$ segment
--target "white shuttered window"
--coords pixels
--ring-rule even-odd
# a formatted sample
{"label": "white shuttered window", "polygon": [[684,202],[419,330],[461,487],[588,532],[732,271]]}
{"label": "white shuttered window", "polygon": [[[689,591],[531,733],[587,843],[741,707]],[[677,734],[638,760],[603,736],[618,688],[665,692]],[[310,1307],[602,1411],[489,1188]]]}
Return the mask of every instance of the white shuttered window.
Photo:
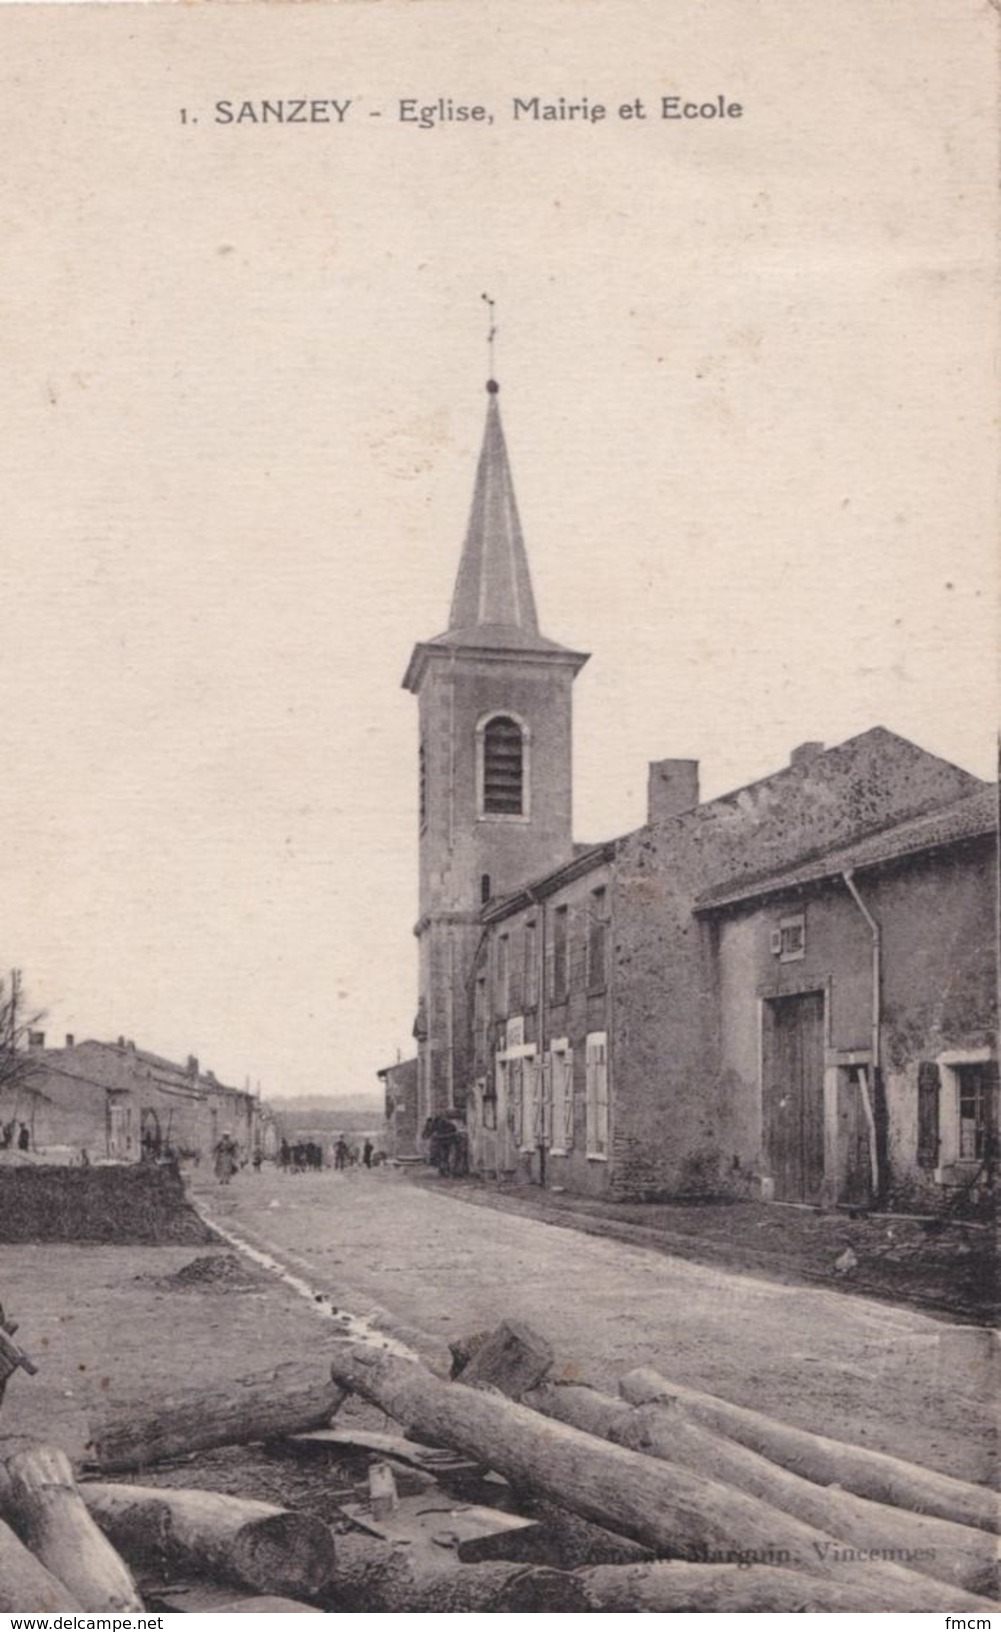
{"label": "white shuttered window", "polygon": [[607,1033],[590,1033],[586,1039],[586,1153],[589,1158],[607,1159],[609,1152],[609,1108],[608,1083]]}
{"label": "white shuttered window", "polygon": [[566,1154],[572,1149],[574,1136],[573,1060],[573,1052],[565,1038],[552,1043],[550,1056],[552,1152],[556,1154]]}

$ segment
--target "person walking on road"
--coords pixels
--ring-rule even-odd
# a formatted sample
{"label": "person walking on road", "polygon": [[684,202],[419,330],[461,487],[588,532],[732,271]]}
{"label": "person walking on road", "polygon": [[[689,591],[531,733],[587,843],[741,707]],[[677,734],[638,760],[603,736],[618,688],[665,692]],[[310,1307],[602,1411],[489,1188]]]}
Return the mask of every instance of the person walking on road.
{"label": "person walking on road", "polygon": [[214,1168],[216,1177],[219,1183],[225,1185],[229,1184],[233,1175],[238,1169],[238,1147],[230,1131],[226,1130],[216,1145],[214,1151]]}

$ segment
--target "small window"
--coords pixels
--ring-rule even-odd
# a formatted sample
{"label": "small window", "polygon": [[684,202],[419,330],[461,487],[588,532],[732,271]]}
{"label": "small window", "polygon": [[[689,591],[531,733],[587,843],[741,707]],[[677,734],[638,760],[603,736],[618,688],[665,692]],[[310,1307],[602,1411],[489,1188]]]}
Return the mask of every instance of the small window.
{"label": "small window", "polygon": [[505,716],[497,716],[488,721],[483,734],[483,809],[485,814],[523,815],[524,775],[524,748],[522,728],[515,719]]}
{"label": "small window", "polygon": [[480,888],[481,904],[485,905],[490,901],[491,895],[491,878],[489,874],[485,873],[481,875]]}
{"label": "small window", "polygon": [[998,1092],[998,1075],[996,1062],[983,1061],[960,1064],[955,1068],[958,1079],[959,1142],[958,1155],[960,1160],[982,1162],[995,1159],[997,1154]]}
{"label": "small window", "polygon": [[604,886],[591,891],[589,907],[587,954],[587,979],[590,990],[599,990],[605,988],[607,976],[607,926],[606,907],[607,893]]}
{"label": "small window", "polygon": [[797,914],[780,919],[777,927],[772,934],[772,949],[782,963],[804,959],[806,951],[805,928],[805,914]]}
{"label": "small window", "polygon": [[419,817],[420,827],[423,829],[427,821],[427,777],[426,748],[423,740],[419,747]]}
{"label": "small window", "polygon": [[509,955],[509,940],[507,935],[501,935],[497,942],[496,983],[496,1008],[499,1015],[507,1015],[509,1002],[509,976],[510,972]]}
{"label": "small window", "polygon": [[537,1001],[537,956],[536,925],[534,921],[525,923],[524,931],[523,999],[526,1009],[535,1008]]}
{"label": "small window", "polygon": [[568,906],[561,906],[555,909],[553,917],[552,973],[551,996],[554,1002],[564,1001],[568,995],[569,971]]}

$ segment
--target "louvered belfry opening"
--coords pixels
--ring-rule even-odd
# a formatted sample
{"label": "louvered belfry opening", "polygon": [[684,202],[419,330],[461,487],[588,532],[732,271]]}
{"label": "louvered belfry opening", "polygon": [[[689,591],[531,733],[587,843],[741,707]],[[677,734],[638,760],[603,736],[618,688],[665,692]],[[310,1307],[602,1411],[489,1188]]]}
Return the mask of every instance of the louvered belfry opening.
{"label": "louvered belfry opening", "polygon": [[523,815],[524,773],[523,735],[521,726],[511,717],[499,716],[489,721],[484,732],[484,810],[485,814]]}

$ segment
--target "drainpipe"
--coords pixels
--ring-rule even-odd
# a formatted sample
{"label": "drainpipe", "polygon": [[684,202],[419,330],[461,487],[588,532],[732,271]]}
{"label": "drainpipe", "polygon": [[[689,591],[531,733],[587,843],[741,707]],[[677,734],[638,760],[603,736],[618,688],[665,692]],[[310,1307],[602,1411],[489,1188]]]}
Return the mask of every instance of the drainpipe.
{"label": "drainpipe", "polygon": [[[530,902],[536,909],[536,963],[538,1035],[538,1090],[540,1097],[540,1105],[544,1106],[544,1078],[547,1051],[546,930],[547,915],[545,903],[538,896],[530,885],[526,891]],[[540,1187],[547,1188],[548,1179],[545,1144],[539,1146]],[[550,1078],[550,1120],[552,1115],[551,1082]],[[550,1145],[552,1142],[552,1128],[550,1124]]]}
{"label": "drainpipe", "polygon": [[842,873],[843,880],[869,929],[872,944],[871,1049],[872,1071],[872,1096],[863,1077],[859,1083],[863,1109],[867,1122],[874,1191],[878,1199],[881,1194],[882,1184],[882,1166],[879,1155],[879,1142],[875,1117],[874,1099],[881,1079],[880,1033],[881,1029],[882,939],[880,926],[873,917],[857,888],[852,870],[847,870]]}

